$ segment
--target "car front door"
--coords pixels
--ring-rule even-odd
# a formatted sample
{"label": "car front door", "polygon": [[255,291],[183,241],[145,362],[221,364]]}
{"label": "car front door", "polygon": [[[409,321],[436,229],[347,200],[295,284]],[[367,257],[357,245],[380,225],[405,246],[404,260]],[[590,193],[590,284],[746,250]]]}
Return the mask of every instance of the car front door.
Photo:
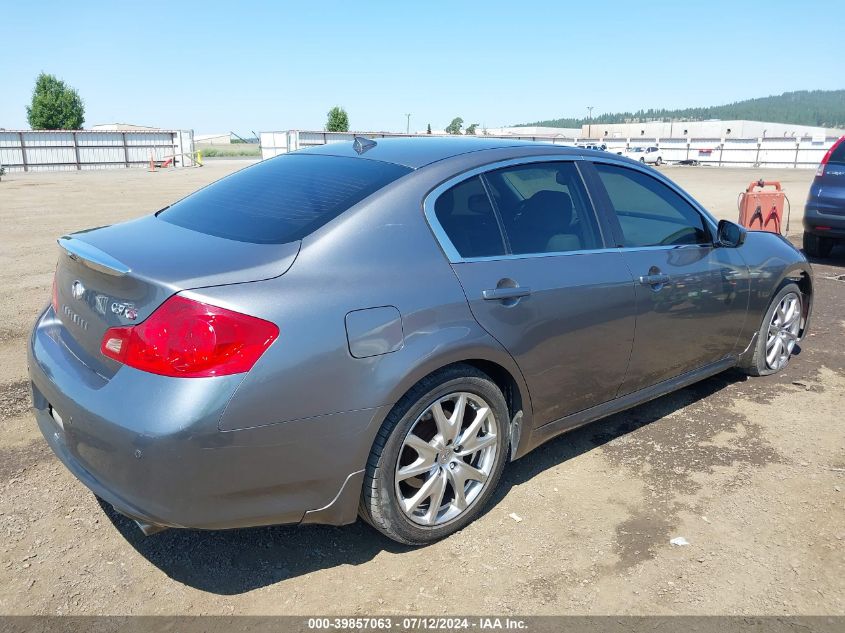
{"label": "car front door", "polygon": [[602,205],[619,247],[635,281],[637,310],[635,339],[627,374],[619,394],[624,395],[722,360],[734,353],[746,314],[748,301],[748,271],[737,249],[715,246],[715,226],[682,193],[640,168],[600,162],[584,168],[596,170],[587,177],[601,189],[593,195]]}
{"label": "car front door", "polygon": [[530,162],[489,167],[457,184],[447,183],[434,191],[426,201],[426,214],[440,237],[477,321],[508,350],[520,367],[530,391],[535,427],[614,398],[622,382],[633,342],[635,298],[634,282],[620,251],[606,248],[593,208],[575,161],[566,161]]}

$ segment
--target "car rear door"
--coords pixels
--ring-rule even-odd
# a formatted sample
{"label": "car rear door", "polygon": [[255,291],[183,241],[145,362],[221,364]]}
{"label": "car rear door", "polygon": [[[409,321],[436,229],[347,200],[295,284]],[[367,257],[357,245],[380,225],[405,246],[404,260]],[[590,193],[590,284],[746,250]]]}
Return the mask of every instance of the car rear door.
{"label": "car rear door", "polygon": [[650,173],[649,169],[606,161],[596,161],[583,169],[590,170],[589,181],[597,187],[594,197],[602,205],[624,259],[635,280],[637,310],[635,339],[628,371],[619,395],[624,395],[722,360],[733,353],[746,315],[748,300],[748,270],[737,249],[717,247],[714,242],[715,226],[684,194]]}
{"label": "car rear door", "polygon": [[620,251],[607,249],[590,200],[575,161],[523,159],[519,162],[495,165],[468,173],[435,189],[426,201],[426,213],[447,254],[466,294],[471,309],[478,322],[509,351],[519,365],[530,391],[536,427],[614,398],[624,377],[634,335],[634,285]]}

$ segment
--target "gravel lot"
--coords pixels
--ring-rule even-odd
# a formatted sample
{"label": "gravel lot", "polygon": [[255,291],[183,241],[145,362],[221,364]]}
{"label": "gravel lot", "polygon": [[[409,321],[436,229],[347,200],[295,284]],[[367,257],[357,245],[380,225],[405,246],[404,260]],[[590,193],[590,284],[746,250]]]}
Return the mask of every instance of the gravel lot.
{"label": "gravel lot", "polygon": [[[0,184],[3,298],[0,311],[0,614],[459,614],[473,613],[560,614],[845,614],[845,350],[845,281],[845,250],[816,267],[816,301],[812,333],[786,372],[774,377],[749,380],[730,372],[563,436],[508,467],[492,509],[461,533],[422,550],[399,547],[360,523],[346,527],[279,527],[221,532],[169,531],[146,538],[127,520],[104,507],[51,456],[28,411],[25,342],[28,329],[47,299],[57,254],[55,239],[65,232],[125,220],[152,211],[244,165],[245,161],[211,161],[202,169],[150,173],[144,170],[9,175]],[[756,178],[781,179],[793,203],[791,234],[800,236],[800,216],[812,171],[667,167],[662,170],[721,217],[735,219],[736,194]],[[675,536],[686,537],[689,546],[669,545]]]}

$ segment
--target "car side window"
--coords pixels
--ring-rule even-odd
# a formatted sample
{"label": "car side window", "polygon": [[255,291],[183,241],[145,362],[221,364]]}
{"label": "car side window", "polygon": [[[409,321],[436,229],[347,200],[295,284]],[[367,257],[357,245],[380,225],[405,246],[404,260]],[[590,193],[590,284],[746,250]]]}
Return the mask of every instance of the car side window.
{"label": "car side window", "polygon": [[711,244],[712,240],[702,215],[690,204],[670,188],[652,177],[639,171],[613,165],[597,163],[595,166],[621,226],[625,247],[643,247],[647,246]]}
{"label": "car side window", "polygon": [[495,213],[480,178],[475,176],[458,184],[441,194],[435,202],[435,216],[460,256],[464,258],[487,257],[504,255],[506,251],[504,242]]}
{"label": "car side window", "polygon": [[512,254],[541,254],[602,248],[603,246],[593,211],[576,166],[571,162],[551,162],[520,165],[492,171],[485,175],[501,218]]}

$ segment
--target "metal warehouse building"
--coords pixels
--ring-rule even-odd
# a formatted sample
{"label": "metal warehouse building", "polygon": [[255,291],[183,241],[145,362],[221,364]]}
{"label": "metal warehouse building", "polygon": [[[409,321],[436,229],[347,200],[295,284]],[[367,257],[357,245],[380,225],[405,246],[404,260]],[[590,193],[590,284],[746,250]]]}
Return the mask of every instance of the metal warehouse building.
{"label": "metal warehouse building", "polygon": [[611,124],[595,122],[581,127],[581,138],[671,138],[764,138],[837,137],[845,134],[845,130],[811,126],[743,120],[710,120],[708,121],[678,121]]}

